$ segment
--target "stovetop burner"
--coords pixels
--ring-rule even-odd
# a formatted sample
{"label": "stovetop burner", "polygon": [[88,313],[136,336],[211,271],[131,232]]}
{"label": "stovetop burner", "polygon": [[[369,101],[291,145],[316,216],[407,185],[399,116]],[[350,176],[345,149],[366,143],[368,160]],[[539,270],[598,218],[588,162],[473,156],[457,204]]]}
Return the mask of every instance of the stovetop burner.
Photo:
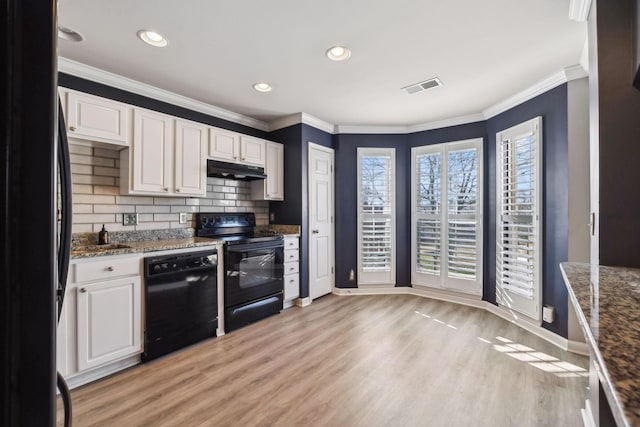
{"label": "stovetop burner", "polygon": [[278,240],[282,240],[284,236],[268,232],[263,233],[254,231],[255,223],[255,213],[196,213],[196,236],[201,237],[207,237],[219,239],[225,241],[228,245],[232,245],[244,243],[263,242]]}

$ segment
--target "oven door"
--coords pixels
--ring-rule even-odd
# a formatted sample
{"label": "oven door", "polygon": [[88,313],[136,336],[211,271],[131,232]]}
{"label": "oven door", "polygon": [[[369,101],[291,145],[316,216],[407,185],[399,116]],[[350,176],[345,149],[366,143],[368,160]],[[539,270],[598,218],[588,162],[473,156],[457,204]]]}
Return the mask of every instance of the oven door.
{"label": "oven door", "polygon": [[265,242],[230,245],[225,247],[224,261],[226,273],[224,298],[226,307],[231,307],[276,294],[283,291],[284,255],[283,240]]}

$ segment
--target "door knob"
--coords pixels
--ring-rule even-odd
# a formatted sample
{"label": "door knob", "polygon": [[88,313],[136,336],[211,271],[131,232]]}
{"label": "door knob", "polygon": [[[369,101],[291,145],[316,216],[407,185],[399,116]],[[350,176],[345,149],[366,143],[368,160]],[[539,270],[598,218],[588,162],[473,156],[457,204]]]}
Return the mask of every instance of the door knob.
{"label": "door knob", "polygon": [[312,233],[314,234],[318,234],[319,232],[319,230],[315,229],[317,230],[313,230]]}

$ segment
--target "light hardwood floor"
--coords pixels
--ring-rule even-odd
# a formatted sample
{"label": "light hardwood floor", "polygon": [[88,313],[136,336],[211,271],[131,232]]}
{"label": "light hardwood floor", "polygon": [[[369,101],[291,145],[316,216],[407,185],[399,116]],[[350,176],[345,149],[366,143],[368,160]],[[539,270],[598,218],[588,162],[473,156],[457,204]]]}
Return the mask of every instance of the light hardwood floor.
{"label": "light hardwood floor", "polygon": [[140,365],[110,377],[72,391],[74,426],[428,426],[581,426],[580,409],[586,397],[588,358],[565,352],[537,337],[483,310],[412,296],[337,296],[329,295],[304,308],[291,308],[275,316],[222,337],[211,339],[148,364]]}

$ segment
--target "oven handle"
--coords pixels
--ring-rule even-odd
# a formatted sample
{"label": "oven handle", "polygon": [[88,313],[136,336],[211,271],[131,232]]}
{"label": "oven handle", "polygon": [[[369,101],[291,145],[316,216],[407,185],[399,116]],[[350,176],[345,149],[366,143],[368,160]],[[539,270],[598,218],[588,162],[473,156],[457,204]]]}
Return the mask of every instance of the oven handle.
{"label": "oven handle", "polygon": [[280,240],[276,241],[260,242],[241,244],[237,245],[225,245],[225,251],[229,253],[241,253],[261,249],[272,249],[284,248],[284,240]]}

